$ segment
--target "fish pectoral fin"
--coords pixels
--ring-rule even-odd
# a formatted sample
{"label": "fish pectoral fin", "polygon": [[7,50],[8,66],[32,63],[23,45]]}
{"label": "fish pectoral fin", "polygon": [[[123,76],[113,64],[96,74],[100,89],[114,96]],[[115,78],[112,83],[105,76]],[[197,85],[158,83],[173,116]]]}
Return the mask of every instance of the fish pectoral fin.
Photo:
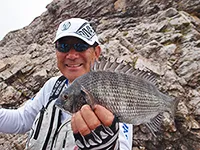
{"label": "fish pectoral fin", "polygon": [[156,137],[156,134],[154,133],[161,131],[162,129],[161,124],[162,126],[163,114],[164,113],[159,113],[156,117],[152,118],[150,122],[144,124],[150,129],[150,130],[152,134]]}
{"label": "fish pectoral fin", "polygon": [[87,90],[82,86],[81,85],[81,89],[86,95],[86,100],[87,104],[91,106],[92,109],[94,109],[94,107],[95,103],[94,98],[92,94],[89,94],[91,93]]}

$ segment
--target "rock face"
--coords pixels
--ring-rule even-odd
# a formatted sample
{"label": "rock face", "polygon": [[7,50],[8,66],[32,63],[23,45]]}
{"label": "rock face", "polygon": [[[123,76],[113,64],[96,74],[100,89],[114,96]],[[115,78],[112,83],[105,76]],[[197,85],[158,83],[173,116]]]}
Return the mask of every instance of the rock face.
{"label": "rock face", "polygon": [[[163,0],[109,0],[105,1],[101,0],[55,0],[47,6],[47,11],[40,16],[36,18],[27,26],[22,29],[10,32],[0,42],[0,107],[9,108],[17,108],[25,101],[30,98],[41,88],[45,81],[51,77],[59,74],[58,70],[56,66],[55,49],[52,43],[58,24],[68,18],[75,17],[80,17],[89,20],[98,32],[104,56],[126,61],[131,63],[137,68],[148,69],[160,75],[160,89],[164,92],[166,92],[180,100],[175,114],[175,128],[168,122],[168,128],[160,135],[155,138],[144,126],[140,126],[134,127],[133,148],[135,150],[145,149],[150,150],[200,150],[200,52],[200,0],[171,0],[167,1]],[[16,135],[0,134],[0,149],[21,150],[25,144],[26,135]]]}

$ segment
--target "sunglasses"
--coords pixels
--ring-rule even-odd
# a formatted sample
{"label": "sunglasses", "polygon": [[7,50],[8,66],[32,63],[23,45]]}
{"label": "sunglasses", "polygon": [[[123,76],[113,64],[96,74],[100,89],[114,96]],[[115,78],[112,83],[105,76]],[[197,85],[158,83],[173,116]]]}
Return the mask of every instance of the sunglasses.
{"label": "sunglasses", "polygon": [[60,52],[66,53],[70,51],[71,47],[72,48],[78,52],[82,52],[88,49],[88,48],[98,46],[96,44],[92,45],[92,46],[88,44],[84,43],[69,44],[61,43],[57,42],[55,46],[56,46],[56,49]]}

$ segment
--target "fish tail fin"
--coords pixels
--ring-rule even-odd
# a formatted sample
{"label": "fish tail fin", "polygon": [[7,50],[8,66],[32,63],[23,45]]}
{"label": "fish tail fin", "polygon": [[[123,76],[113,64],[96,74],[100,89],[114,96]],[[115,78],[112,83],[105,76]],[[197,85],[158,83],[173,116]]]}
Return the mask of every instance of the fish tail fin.
{"label": "fish tail fin", "polygon": [[175,117],[178,104],[180,101],[180,99],[177,98],[173,99],[172,103],[171,112],[170,114],[169,112],[170,118],[170,123],[169,120],[167,124],[169,124],[168,127],[169,125],[168,129],[169,127],[171,131],[176,131],[177,130],[175,121]]}
{"label": "fish tail fin", "polygon": [[175,116],[175,114],[178,104],[180,101],[180,99],[176,98],[174,100],[173,98],[172,109],[172,116]]}
{"label": "fish tail fin", "polygon": [[163,113],[159,113],[157,116],[150,120],[152,121],[149,122],[144,124],[149,128],[149,129],[154,136],[156,137],[156,134],[154,133],[161,131],[162,130],[161,123],[162,125]]}
{"label": "fish tail fin", "polygon": [[164,102],[162,106],[163,107],[162,110],[163,108],[166,109],[167,107],[167,109],[173,118],[175,115],[176,109],[178,104],[180,100],[177,98],[171,97],[162,93],[161,92],[162,98],[164,99],[163,103]]}

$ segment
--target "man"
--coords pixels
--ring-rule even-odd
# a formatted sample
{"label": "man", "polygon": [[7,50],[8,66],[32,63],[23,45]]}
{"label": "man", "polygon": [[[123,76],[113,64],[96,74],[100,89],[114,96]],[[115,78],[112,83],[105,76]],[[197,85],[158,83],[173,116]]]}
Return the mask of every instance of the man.
{"label": "man", "polygon": [[38,150],[51,150],[70,149],[74,150],[79,149],[92,149],[96,150],[115,149],[127,150],[132,149],[132,125],[129,125],[117,122],[117,118],[108,110],[104,106],[96,105],[92,111],[90,105],[84,105],[81,110],[71,116],[65,112],[54,106],[54,103],[61,92],[74,80],[78,77],[90,71],[90,68],[99,57],[101,52],[97,36],[94,30],[86,20],[78,18],[71,18],[61,23],[58,28],[54,42],[56,47],[57,65],[63,76],[59,77],[54,77],[47,81],[45,84],[32,100],[28,100],[25,105],[15,110],[0,109],[0,132],[9,133],[24,133],[30,130],[29,136],[26,147],[27,149]]}

